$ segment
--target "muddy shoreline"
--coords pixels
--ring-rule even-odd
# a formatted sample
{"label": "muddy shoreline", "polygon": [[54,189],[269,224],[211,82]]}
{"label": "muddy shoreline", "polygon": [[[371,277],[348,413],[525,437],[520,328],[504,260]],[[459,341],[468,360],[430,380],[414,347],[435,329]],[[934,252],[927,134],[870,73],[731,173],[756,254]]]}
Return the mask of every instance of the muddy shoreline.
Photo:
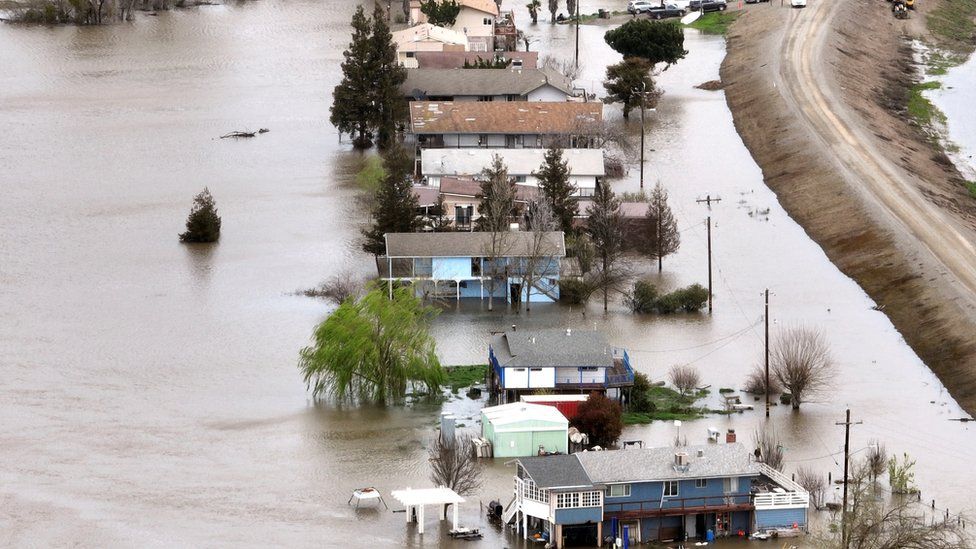
{"label": "muddy shoreline", "polygon": [[[783,54],[796,38],[785,34],[788,24],[798,27],[818,9],[814,3],[806,10],[790,10],[768,5],[746,11],[729,29],[727,56],[720,71],[738,133],[763,171],[764,179],[790,214],[824,250],[833,263],[854,280],[872,297],[923,361],[933,370],[959,404],[971,414],[976,413],[976,312],[973,292],[953,279],[931,250],[895,219],[837,157],[836,150],[846,147],[797,115],[810,108],[785,89],[796,60]],[[941,149],[907,115],[903,102],[917,74],[906,46],[906,37],[924,34],[924,11],[905,22],[891,18],[887,3],[856,0],[837,2],[818,0],[836,11],[825,18],[823,49],[815,73],[818,81],[839,99],[831,105],[837,117],[871,143],[857,143],[887,164],[908,173],[918,195],[937,207],[956,230],[972,243],[976,221],[976,202],[967,195],[960,175]],[[931,0],[924,9],[934,9],[940,0]]]}

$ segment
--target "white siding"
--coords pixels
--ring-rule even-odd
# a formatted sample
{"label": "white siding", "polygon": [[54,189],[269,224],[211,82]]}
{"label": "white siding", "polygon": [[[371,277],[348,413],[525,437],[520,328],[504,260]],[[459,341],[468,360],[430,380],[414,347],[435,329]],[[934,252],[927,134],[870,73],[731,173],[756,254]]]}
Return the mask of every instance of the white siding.
{"label": "white siding", "polygon": [[528,368],[506,368],[504,379],[506,389],[511,389],[528,388],[529,386]]}
{"label": "white siding", "polygon": [[546,85],[528,94],[527,99],[530,101],[564,101],[568,98],[565,93],[550,85]]}
{"label": "white siding", "polygon": [[529,388],[553,388],[555,385],[555,368],[531,368],[529,372]]}

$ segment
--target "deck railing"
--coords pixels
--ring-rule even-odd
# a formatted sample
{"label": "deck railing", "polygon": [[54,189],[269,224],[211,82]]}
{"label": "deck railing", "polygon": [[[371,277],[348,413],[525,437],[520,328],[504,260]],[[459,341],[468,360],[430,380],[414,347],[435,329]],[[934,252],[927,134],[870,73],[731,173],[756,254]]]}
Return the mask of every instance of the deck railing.
{"label": "deck railing", "polygon": [[652,500],[611,503],[607,500],[604,504],[604,513],[610,515],[655,516],[673,514],[686,514],[696,512],[733,510],[742,509],[752,509],[752,496],[748,494],[729,494],[718,496],[704,496],[685,498],[667,498]]}

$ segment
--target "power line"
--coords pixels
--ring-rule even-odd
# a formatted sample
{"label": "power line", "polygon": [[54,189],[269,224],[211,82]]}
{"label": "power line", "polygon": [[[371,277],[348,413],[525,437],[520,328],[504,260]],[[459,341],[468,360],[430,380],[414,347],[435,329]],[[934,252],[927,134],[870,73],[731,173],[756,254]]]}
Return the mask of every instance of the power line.
{"label": "power line", "polygon": [[630,348],[630,350],[635,352],[654,353],[676,352],[692,350],[708,346],[742,334],[762,322],[761,318],[754,323],[730,334],[723,336],[711,341],[696,345],[682,348],[666,349],[648,349]]}

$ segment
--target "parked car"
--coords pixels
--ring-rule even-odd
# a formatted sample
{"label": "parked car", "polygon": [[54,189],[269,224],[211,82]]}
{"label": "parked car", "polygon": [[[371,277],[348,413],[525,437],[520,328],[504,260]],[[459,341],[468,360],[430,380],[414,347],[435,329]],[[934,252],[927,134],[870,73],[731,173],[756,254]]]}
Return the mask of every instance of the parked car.
{"label": "parked car", "polygon": [[791,7],[796,8],[804,8],[808,5],[807,4],[806,0],[790,0],[791,4]]}
{"label": "parked car", "polygon": [[692,0],[689,4],[689,10],[694,11],[700,10],[704,12],[723,11],[727,10],[727,4],[725,0]]}
{"label": "parked car", "polygon": [[634,15],[647,12],[653,7],[649,1],[639,0],[631,0],[628,4],[627,11]]}
{"label": "parked car", "polygon": [[674,4],[669,4],[661,6],[655,6],[650,9],[648,13],[651,19],[655,19],[657,20],[665,18],[678,17],[685,15],[686,11]]}
{"label": "parked car", "polygon": [[772,0],[745,0],[745,3],[748,4],[753,4],[763,2],[768,2]]}

